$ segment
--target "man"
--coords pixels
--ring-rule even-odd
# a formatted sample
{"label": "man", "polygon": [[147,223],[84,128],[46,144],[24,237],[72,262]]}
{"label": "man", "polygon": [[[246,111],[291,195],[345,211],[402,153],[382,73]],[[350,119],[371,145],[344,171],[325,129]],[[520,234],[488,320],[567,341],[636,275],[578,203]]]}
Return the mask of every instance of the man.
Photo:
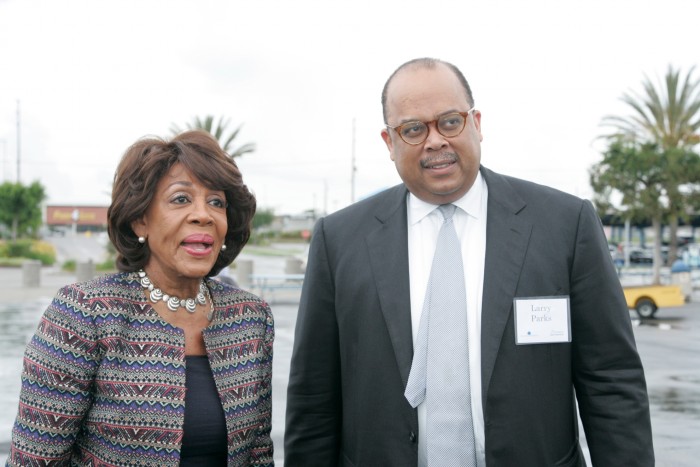
{"label": "man", "polygon": [[[578,438],[578,407],[594,466],[652,466],[654,459],[645,379],[635,344],[628,311],[600,223],[591,203],[546,187],[494,173],[480,165],[481,113],[475,109],[470,87],[461,72],[451,64],[433,59],[417,59],[400,66],[386,83],[382,97],[386,127],[381,134],[404,183],[320,220],[314,231],[299,311],[289,381],[285,443],[285,466],[534,466],[585,466]],[[446,307],[438,309],[435,288],[454,279],[455,273],[437,276],[447,258],[460,262],[458,279],[450,284]],[[461,307],[448,328],[442,328],[443,342],[430,330],[439,315]],[[457,254],[444,253],[443,227],[456,234]],[[443,211],[443,205],[456,205],[455,214]],[[446,416],[439,402],[450,397]],[[435,418],[443,417],[440,427],[432,429]],[[453,404],[451,391],[461,391]]]}

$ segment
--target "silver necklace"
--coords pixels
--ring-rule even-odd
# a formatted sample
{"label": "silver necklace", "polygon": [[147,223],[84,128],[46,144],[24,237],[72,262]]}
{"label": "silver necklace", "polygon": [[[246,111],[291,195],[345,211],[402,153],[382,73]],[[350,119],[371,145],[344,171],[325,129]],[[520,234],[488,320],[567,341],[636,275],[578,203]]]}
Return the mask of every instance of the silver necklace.
{"label": "silver necklace", "polygon": [[[149,290],[149,299],[154,303],[161,301],[165,302],[169,310],[175,312],[181,307],[186,309],[190,313],[194,313],[196,309],[197,304],[206,305],[209,292],[205,284],[204,280],[201,281],[198,293],[195,298],[190,298],[180,299],[176,296],[167,294],[153,284],[142,268],[138,273],[142,287]],[[213,308],[213,304],[207,318],[211,319]]]}

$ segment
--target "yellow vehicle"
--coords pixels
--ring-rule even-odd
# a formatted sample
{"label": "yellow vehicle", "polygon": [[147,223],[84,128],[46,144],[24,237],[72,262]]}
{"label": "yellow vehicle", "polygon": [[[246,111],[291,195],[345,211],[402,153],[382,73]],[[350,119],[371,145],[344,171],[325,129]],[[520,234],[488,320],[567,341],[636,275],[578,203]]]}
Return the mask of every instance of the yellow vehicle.
{"label": "yellow vehicle", "polygon": [[646,319],[653,318],[658,309],[662,307],[671,307],[683,305],[686,301],[684,293],[679,285],[650,285],[646,286],[641,286],[623,287],[623,291],[626,299],[627,304],[630,309],[635,309],[640,318]]}

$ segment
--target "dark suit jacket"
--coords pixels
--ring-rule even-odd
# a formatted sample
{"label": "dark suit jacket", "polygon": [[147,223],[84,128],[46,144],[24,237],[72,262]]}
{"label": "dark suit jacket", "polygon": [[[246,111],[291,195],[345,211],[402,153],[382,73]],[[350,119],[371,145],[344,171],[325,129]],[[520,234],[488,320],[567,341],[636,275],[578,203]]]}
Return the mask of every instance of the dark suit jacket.
{"label": "dark suit jacket", "polygon": [[[585,466],[578,440],[576,397],[594,466],[652,466],[654,462],[645,377],[636,348],[628,311],[600,222],[591,203],[553,189],[497,174],[481,167],[488,189],[488,210],[481,339],[481,363],[486,459],[489,466]],[[406,187],[402,184],[320,220],[314,231],[298,316],[288,391],[284,466],[415,466],[417,462],[417,411],[410,406],[403,395],[412,361],[412,345],[407,238]],[[515,346],[513,298],[564,295],[570,296],[572,342]]]}

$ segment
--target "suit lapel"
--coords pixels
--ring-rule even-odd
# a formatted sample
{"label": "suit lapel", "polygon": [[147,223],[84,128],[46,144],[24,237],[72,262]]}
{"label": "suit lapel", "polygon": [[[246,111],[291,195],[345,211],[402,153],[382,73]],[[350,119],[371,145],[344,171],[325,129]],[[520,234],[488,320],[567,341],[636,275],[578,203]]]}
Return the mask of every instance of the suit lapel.
{"label": "suit lapel", "polygon": [[407,190],[401,185],[390,190],[379,205],[376,211],[377,226],[366,237],[371,267],[381,308],[394,350],[397,363],[404,386],[407,382],[413,354],[410,302],[410,288],[408,258],[408,244],[406,202]]}
{"label": "suit lapel", "polygon": [[488,186],[487,232],[484,279],[481,319],[481,342],[482,358],[481,362],[482,384],[482,392],[484,401],[488,393],[489,384],[502,338],[510,313],[532,228],[531,223],[517,215],[525,207],[525,203],[504,178],[482,167],[481,171]]}
{"label": "suit lapel", "polygon": [[[487,236],[481,321],[482,359],[482,391],[485,399],[505,327],[507,323],[530,236],[532,225],[517,215],[525,206],[524,202],[503,177],[482,167],[481,171],[488,186]],[[380,305],[392,343],[403,384],[407,383],[413,356],[412,329],[411,324],[406,202],[407,190],[401,185],[390,190],[380,203],[376,211],[377,226],[366,237],[370,260],[370,266],[375,279]]]}

